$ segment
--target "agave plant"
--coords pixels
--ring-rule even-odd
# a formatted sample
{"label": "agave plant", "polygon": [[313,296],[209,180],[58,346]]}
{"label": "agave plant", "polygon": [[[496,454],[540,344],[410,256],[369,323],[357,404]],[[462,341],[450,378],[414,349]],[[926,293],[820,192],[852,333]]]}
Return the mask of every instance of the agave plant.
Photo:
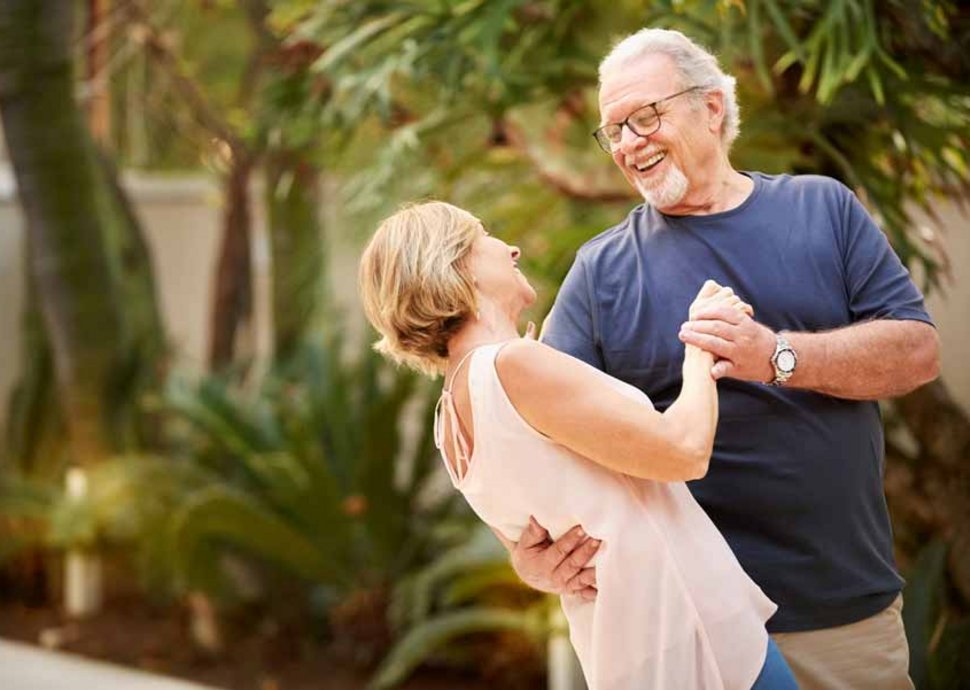
{"label": "agave plant", "polygon": [[398,640],[374,675],[370,686],[376,690],[394,687],[402,682],[421,664],[433,659],[468,665],[480,660],[474,658],[476,648],[449,644],[474,635],[488,634],[490,654],[495,655],[503,642],[501,635],[511,633],[531,647],[533,657],[542,649],[557,620],[558,599],[541,594],[525,586],[512,571],[506,551],[484,525],[479,525],[467,541],[444,552],[431,563],[402,580],[395,589],[391,609],[391,619],[397,630]]}
{"label": "agave plant", "polygon": [[340,341],[304,346],[292,359],[272,372],[254,394],[220,376],[196,384],[172,383],[166,404],[185,428],[181,438],[193,460],[214,479],[186,496],[172,513],[169,542],[182,587],[217,594],[231,590],[221,553],[244,554],[308,583],[311,603],[332,616],[376,615],[382,617],[385,594],[396,579],[428,561],[438,542],[439,527],[457,513],[454,492],[429,492],[436,474],[430,423],[432,396],[415,374],[390,370],[370,349],[349,365],[340,358]]}
{"label": "agave plant", "polygon": [[970,675],[970,664],[965,653],[970,645],[970,618],[952,616],[953,609],[947,592],[946,571],[947,545],[938,539],[925,546],[907,576],[907,583],[904,593],[905,603],[903,618],[911,650],[910,674],[918,690],[940,690],[963,687]]}

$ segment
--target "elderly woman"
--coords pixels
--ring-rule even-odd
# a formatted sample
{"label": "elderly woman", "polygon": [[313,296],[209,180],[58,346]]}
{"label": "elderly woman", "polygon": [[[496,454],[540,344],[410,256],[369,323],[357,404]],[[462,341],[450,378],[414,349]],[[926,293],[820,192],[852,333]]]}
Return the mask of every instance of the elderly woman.
{"label": "elderly woman", "polygon": [[[796,687],[790,671],[763,626],[776,607],[745,574],[715,526],[694,501],[684,482],[706,474],[719,410],[710,354],[689,345],[685,351],[682,392],[674,404],[660,414],[641,391],[517,332],[520,313],[535,300],[535,292],[517,266],[519,250],[490,235],[476,217],[447,203],[429,202],[404,208],[383,222],[365,250],[360,267],[360,289],[367,316],[382,337],[375,347],[391,359],[445,380],[435,421],[436,440],[451,480],[481,519],[493,528],[507,546],[517,540],[533,515],[555,537],[579,523],[602,545],[595,557],[598,593],[594,600],[567,594],[562,599],[572,642],[591,690],[740,690]],[[730,291],[709,280],[701,289],[690,310],[722,302],[743,310],[751,309]]]}

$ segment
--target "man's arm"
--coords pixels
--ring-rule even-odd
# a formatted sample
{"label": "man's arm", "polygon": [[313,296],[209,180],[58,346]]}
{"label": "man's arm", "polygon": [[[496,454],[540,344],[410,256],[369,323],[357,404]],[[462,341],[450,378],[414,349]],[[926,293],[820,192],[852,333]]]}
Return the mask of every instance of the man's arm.
{"label": "man's arm", "polygon": [[[798,357],[795,373],[784,385],[811,390],[846,399],[871,400],[902,395],[939,376],[939,343],[936,331],[931,324],[920,293],[887,240],[856,196],[841,184],[833,183],[839,206],[840,219],[833,238],[841,258],[842,274],[831,279],[845,284],[850,325],[832,331],[813,333],[784,333]],[[696,315],[682,331],[682,341],[701,346],[727,361],[716,363],[713,376],[767,382],[775,376],[770,362],[775,346],[775,334],[768,328],[725,310],[710,310],[704,315]]]}
{"label": "man's arm", "polygon": [[[846,399],[869,400],[900,396],[936,378],[939,373],[939,340],[935,327],[921,321],[877,319],[822,333],[784,333],[798,356],[796,371],[784,386],[811,390]],[[715,364],[713,372],[715,378],[729,377],[743,380],[767,382],[775,376],[770,360],[775,348],[775,333],[768,328],[734,310],[718,307],[696,313],[692,320],[682,325],[680,340],[709,351],[722,360]]]}
{"label": "man's arm", "polygon": [[916,321],[877,320],[855,325],[827,333],[786,335],[799,357],[799,365],[787,385],[818,391],[836,397],[859,400],[874,400],[901,396],[938,377],[939,373],[939,339],[936,329],[927,323]]}

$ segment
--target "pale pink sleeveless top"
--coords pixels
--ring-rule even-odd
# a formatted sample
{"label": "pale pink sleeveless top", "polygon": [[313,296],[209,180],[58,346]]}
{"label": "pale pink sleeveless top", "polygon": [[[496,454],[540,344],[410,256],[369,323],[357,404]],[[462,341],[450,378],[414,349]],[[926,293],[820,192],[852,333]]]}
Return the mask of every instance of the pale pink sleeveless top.
{"label": "pale pink sleeveless top", "polygon": [[[777,608],[740,567],[724,539],[682,482],[665,483],[634,478],[607,469],[546,438],[523,420],[507,397],[495,370],[495,358],[503,343],[480,347],[470,354],[468,382],[473,418],[474,453],[468,458],[450,391],[444,390],[435,421],[435,438],[452,481],[482,520],[516,542],[533,514],[555,540],[577,523],[603,543],[596,557],[598,595],[593,603],[571,594],[561,598],[574,646],[590,690],[750,690],[764,663],[768,638],[764,624]],[[457,470],[448,462],[443,445],[444,419],[447,415],[459,457]],[[594,369],[605,381],[632,398],[651,404],[644,392]]]}

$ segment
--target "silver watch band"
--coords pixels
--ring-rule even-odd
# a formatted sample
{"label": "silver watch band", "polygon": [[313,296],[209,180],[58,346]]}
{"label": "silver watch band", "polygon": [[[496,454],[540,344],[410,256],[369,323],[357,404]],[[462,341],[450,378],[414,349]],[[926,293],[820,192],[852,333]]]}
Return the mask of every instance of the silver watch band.
{"label": "silver watch band", "polygon": [[[789,380],[792,376],[795,370],[797,363],[797,355],[788,340],[781,332],[775,334],[776,336],[776,347],[770,361],[774,371],[774,377],[769,385],[780,386]],[[780,359],[783,358],[791,363],[790,368],[780,366]]]}

